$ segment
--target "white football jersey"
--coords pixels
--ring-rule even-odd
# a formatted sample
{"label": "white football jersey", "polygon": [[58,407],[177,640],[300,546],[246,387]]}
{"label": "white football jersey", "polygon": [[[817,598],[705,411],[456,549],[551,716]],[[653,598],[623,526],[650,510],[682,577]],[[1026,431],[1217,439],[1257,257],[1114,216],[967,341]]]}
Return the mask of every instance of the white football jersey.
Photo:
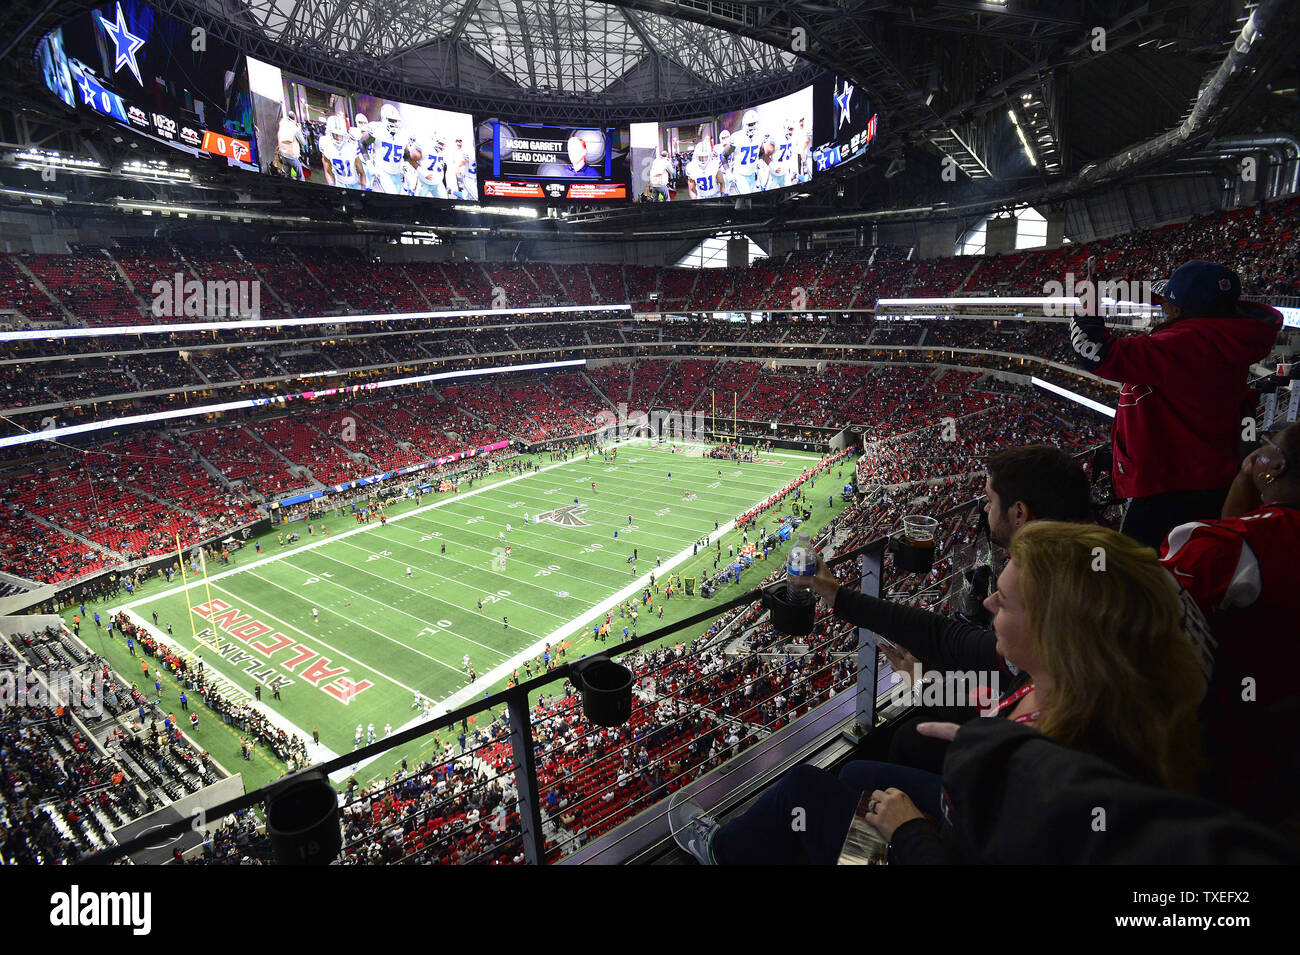
{"label": "white football jersey", "polygon": [[721,193],[719,179],[720,162],[715,157],[703,166],[693,160],[687,164],[685,171],[686,175],[695,185],[695,198],[701,199],[719,197]]}
{"label": "white football jersey", "polygon": [[359,188],[358,157],[359,153],[358,144],[354,139],[346,138],[340,143],[335,141],[333,136],[327,136],[321,141],[320,148],[321,154],[330,165],[336,187]]}
{"label": "white football jersey", "polygon": [[437,198],[447,198],[446,179],[446,160],[442,153],[431,150],[424,153],[416,179],[415,195],[419,196]]}
{"label": "white football jersey", "polygon": [[793,139],[787,139],[776,143],[769,170],[768,189],[782,188],[793,184],[795,180],[796,160],[796,146]]}
{"label": "white football jersey", "polygon": [[392,177],[400,176],[403,159],[403,153],[409,138],[405,130],[399,127],[396,133],[390,133],[386,125],[382,123],[370,123],[370,129],[374,137],[374,143],[372,148],[376,170],[381,174]]}
{"label": "white football jersey", "polygon": [[731,143],[733,150],[733,166],[738,177],[752,181],[757,177],[760,160],[760,153],[763,141],[762,137],[756,135],[752,137],[742,130],[732,136]]}

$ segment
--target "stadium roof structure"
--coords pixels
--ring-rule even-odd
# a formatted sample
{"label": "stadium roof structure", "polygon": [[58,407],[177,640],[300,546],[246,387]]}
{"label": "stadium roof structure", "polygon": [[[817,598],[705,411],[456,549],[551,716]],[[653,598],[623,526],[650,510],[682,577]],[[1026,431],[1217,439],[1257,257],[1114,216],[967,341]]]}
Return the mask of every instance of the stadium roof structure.
{"label": "stadium roof structure", "polygon": [[365,0],[345,3],[334,0],[246,0],[247,15],[267,38],[286,45],[307,44],[345,54],[355,54],[426,77],[427,85],[452,85],[468,67],[480,85],[495,92],[514,90],[565,95],[636,96],[649,80],[656,99],[748,83],[795,72],[803,63],[795,54],[749,37],[653,12],[579,0],[454,0],[443,5],[402,0]]}
{"label": "stadium roof structure", "polygon": [[[867,155],[797,190],[743,201],[721,224],[740,227],[767,220],[774,208],[796,200],[805,206],[785,224],[814,227],[818,217],[932,214],[966,216],[1016,203],[1059,202],[1142,172],[1184,176],[1191,171],[1220,172],[1227,160],[1206,147],[1217,138],[1296,131],[1294,35],[1300,20],[1296,0],[653,0],[450,0],[443,4],[388,0],[147,0],[153,8],[200,26],[256,57],[327,86],[433,107],[540,122],[686,121],[786,95],[829,71],[854,80],[880,117],[880,137]],[[0,58],[19,62],[7,94],[15,113],[13,141],[91,153],[107,166],[120,163],[136,145],[57,114],[30,60],[31,46],[46,31],[96,0],[15,0],[0,12]],[[316,217],[315,197],[204,170],[207,184]],[[568,230],[601,238],[595,219],[659,220],[669,212],[647,207],[584,211],[570,218]],[[719,226],[717,204],[687,210],[674,203],[672,228]],[[351,227],[359,224],[349,196],[334,208]],[[420,226],[453,215],[445,211],[414,217]],[[202,201],[182,186],[169,190],[189,202]],[[955,189],[939,174],[959,169]],[[372,213],[387,222],[397,209]]]}

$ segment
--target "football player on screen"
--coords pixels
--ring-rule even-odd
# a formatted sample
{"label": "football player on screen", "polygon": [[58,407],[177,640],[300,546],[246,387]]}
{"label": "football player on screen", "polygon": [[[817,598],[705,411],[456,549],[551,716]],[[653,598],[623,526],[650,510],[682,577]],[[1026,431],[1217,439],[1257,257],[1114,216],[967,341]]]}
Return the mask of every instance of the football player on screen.
{"label": "football player on screen", "polygon": [[373,138],[374,161],[379,185],[378,191],[395,195],[404,193],[404,155],[410,138],[402,128],[402,120],[398,110],[393,104],[385,104],[381,110],[381,121],[376,129],[376,124],[368,124]]}
{"label": "football player on screen", "polygon": [[731,142],[731,131],[724,129],[719,133],[717,155],[718,160],[721,192],[722,196],[734,194],[735,188],[735,181],[733,167],[735,152]]}
{"label": "football player on screen", "polygon": [[695,146],[692,157],[685,169],[690,198],[695,199],[717,198],[722,195],[720,165],[718,160],[713,154],[710,142],[706,138]]}
{"label": "football player on screen", "polygon": [[802,183],[810,181],[812,174],[812,132],[806,128],[806,117],[801,116],[798,121],[798,129],[796,133],[796,146],[798,166],[798,181]]}
{"label": "football player on screen", "polygon": [[336,114],[330,114],[326,121],[326,134],[319,145],[326,183],[332,186],[354,190],[364,188],[366,180],[364,168],[359,155],[358,141],[348,135],[344,118]]}
{"label": "football player on screen", "polygon": [[450,178],[455,187],[455,198],[472,201],[477,199],[476,164],[471,153],[465,149],[463,138],[457,136],[447,160],[450,171]]}
{"label": "football player on screen", "polygon": [[438,134],[431,150],[422,153],[414,144],[407,150],[413,159],[412,164],[415,170],[415,178],[414,195],[427,198],[446,199],[450,194],[447,182],[446,142],[443,134]]}
{"label": "football player on screen", "polygon": [[378,184],[374,159],[374,146],[375,140],[367,118],[364,114],[358,113],[355,118],[355,123],[348,132],[358,144],[359,157],[366,189],[373,191],[380,188]]}
{"label": "football player on screen", "polygon": [[779,189],[794,184],[796,175],[797,147],[794,118],[786,118],[782,139],[776,143],[764,145],[764,155],[768,154],[768,145],[772,146],[769,157],[769,174],[766,189]]}
{"label": "football player on screen", "polygon": [[732,194],[746,194],[759,191],[761,187],[759,181],[762,148],[767,141],[758,133],[759,118],[757,110],[751,109],[745,112],[742,118],[742,130],[731,137],[735,188]]}

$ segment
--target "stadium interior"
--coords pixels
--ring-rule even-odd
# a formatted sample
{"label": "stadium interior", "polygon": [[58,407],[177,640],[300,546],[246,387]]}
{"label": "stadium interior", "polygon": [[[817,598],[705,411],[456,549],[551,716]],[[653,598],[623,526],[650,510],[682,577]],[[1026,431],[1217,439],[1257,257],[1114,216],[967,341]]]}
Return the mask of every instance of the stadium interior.
{"label": "stadium interior", "polygon": [[[1143,786],[1153,827],[1166,797],[1195,804],[1182,837],[1126,827],[1123,848],[1062,849],[1023,804],[985,805],[1039,777],[969,793],[980,741],[962,727],[947,760],[899,741],[928,709],[909,642],[846,611],[844,593],[984,634],[1005,679],[1035,670],[1007,659],[1010,632],[987,616],[1012,545],[997,532],[1015,502],[997,491],[990,459],[1029,445],[1054,447],[1086,481],[1090,519],[1119,541],[1147,496],[1217,492],[1215,503],[1160,528],[1169,578],[1187,521],[1228,521],[1237,488],[1271,446],[1282,458],[1251,505],[1295,515],[1298,489],[1300,393],[1300,5],[1291,0],[871,0],[747,3],[456,0],[443,6],[272,0],[14,0],[0,19],[0,735],[0,863],[585,865],[827,860],[805,844],[765,861],[753,831],[797,791],[858,764],[913,763],[955,800],[1024,816],[1021,855],[998,821],[947,822],[912,792],[913,810],[964,862],[1247,862],[1284,860],[1300,846],[1295,759],[1265,800],[1231,741],[1211,753],[1232,767],[1222,794],[1111,766],[1054,710],[1042,669],[1032,714],[984,723],[1038,724],[1053,759],[1087,758],[1088,785]],[[1227,267],[1277,328],[1229,381],[1177,386],[1225,397],[1232,470],[1202,486],[1158,483],[1138,442],[1184,440],[1130,423],[1151,408],[1202,409],[1157,376],[1174,357],[1115,371],[1104,356],[1158,351],[1182,266],[1197,259]],[[871,785],[828,861],[907,861],[906,821],[859,855],[852,836],[883,831]],[[1217,675],[1300,664],[1298,656],[1235,658],[1228,596],[1206,610]],[[842,595],[806,605],[786,578],[805,532]],[[1251,539],[1266,601],[1295,578]],[[1158,689],[1115,676],[1116,707]],[[1176,425],[1194,435],[1220,426],[1185,413]],[[1204,455],[1159,472],[1198,472]]]}

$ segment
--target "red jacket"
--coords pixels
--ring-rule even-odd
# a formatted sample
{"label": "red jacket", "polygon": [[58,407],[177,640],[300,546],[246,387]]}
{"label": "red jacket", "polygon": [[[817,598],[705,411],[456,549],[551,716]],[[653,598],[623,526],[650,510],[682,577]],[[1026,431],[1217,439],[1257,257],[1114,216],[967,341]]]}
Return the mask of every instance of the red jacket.
{"label": "red jacket", "polygon": [[1100,377],[1124,383],[1112,431],[1114,463],[1113,484],[1119,498],[1137,498],[1170,492],[1227,490],[1239,468],[1243,416],[1253,413],[1254,401],[1247,383],[1250,366],[1268,355],[1283,325],[1279,311],[1261,304],[1242,301],[1235,317],[1187,318],[1151,333],[1115,339],[1106,332],[1101,362],[1091,370]]}
{"label": "red jacket", "polygon": [[[1190,593],[1205,614],[1218,641],[1218,662],[1202,716],[1214,754],[1211,764],[1218,772],[1217,787],[1237,804],[1272,774],[1300,762],[1300,640],[1296,640],[1295,595],[1300,589],[1300,563],[1294,556],[1300,537],[1300,509],[1271,502],[1237,518],[1192,522],[1170,531],[1161,561]],[[1249,676],[1253,692],[1246,700],[1242,680]]]}

